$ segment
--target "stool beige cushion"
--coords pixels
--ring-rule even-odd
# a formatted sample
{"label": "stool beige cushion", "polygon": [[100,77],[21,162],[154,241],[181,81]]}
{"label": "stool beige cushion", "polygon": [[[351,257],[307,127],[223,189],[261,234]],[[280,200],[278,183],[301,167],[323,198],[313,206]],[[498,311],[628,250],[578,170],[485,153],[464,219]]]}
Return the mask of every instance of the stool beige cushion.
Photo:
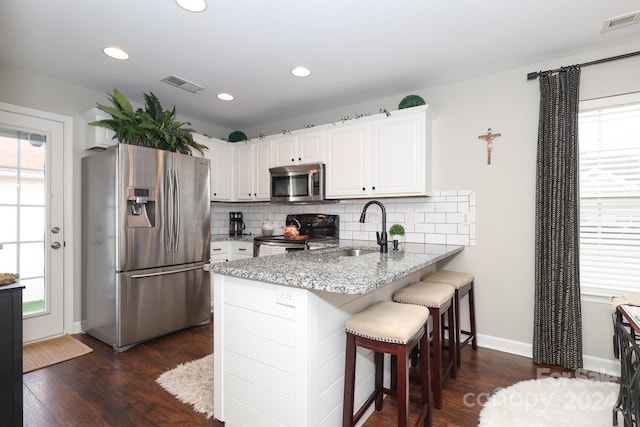
{"label": "stool beige cushion", "polygon": [[453,298],[454,294],[454,288],[450,285],[442,283],[429,283],[420,281],[412,284],[396,292],[393,297],[394,301],[406,304],[415,304],[427,307],[440,307]]}
{"label": "stool beige cushion", "polygon": [[405,344],[424,326],[429,316],[429,310],[423,307],[400,304],[389,301],[380,301],[372,305],[348,319],[346,323],[346,331],[350,333],[358,336],[383,342]]}
{"label": "stool beige cushion", "polygon": [[474,275],[470,273],[462,272],[458,272],[443,270],[441,270],[436,272],[422,278],[421,281],[425,282],[429,282],[444,283],[455,287],[459,289],[460,288],[469,284],[474,280]]}

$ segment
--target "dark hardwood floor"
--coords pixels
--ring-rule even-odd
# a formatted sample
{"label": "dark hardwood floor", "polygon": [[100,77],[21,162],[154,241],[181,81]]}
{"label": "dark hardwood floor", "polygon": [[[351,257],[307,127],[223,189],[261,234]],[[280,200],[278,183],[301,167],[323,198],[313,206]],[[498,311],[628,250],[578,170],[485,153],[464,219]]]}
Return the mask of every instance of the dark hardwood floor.
{"label": "dark hardwood floor", "polygon": [[[154,340],[118,354],[107,345],[87,335],[74,335],[94,350],[91,354],[24,375],[24,426],[215,426],[219,427],[223,424],[193,411],[190,406],[183,404],[154,382],[159,375],[175,366],[210,354],[212,349],[212,322]],[[540,368],[543,374],[563,372],[557,368],[549,369],[532,364],[530,359],[481,348],[474,352],[468,346],[462,353],[462,366],[456,379],[445,382],[443,410],[434,410],[433,425],[437,427],[466,427],[477,426],[482,403],[486,401],[490,393],[498,388],[508,386],[521,380],[539,377]],[[366,423],[367,427],[395,427],[395,399],[388,396],[381,412],[373,415]],[[411,392],[417,396],[418,388]]]}

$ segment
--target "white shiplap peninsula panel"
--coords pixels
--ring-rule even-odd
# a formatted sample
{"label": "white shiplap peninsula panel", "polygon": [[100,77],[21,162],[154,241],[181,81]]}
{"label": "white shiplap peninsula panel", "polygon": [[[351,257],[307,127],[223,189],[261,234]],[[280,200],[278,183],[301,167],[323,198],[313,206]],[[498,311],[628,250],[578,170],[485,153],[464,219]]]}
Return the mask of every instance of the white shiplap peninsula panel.
{"label": "white shiplap peninsula panel", "polygon": [[[434,269],[433,264],[365,295],[350,295],[287,287],[291,306],[277,303],[277,295],[280,285],[215,274],[214,347],[215,368],[214,387],[214,416],[228,427],[244,425],[277,426],[341,426],[342,412],[345,340],[344,325],[349,317],[379,300],[390,300],[396,290],[418,280],[421,276]],[[357,364],[356,404],[362,403],[373,388],[373,369],[372,352],[359,350]]]}

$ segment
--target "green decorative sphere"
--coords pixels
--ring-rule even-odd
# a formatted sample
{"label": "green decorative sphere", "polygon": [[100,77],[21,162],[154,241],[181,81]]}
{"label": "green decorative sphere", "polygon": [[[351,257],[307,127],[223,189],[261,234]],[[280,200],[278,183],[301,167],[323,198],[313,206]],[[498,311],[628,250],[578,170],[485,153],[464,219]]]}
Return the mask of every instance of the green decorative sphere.
{"label": "green decorative sphere", "polygon": [[399,224],[394,224],[389,230],[389,234],[394,235],[403,235],[405,234],[405,230],[403,226]]}
{"label": "green decorative sphere", "polygon": [[231,143],[235,142],[244,141],[248,140],[247,136],[242,132],[240,131],[235,131],[231,133],[230,133],[228,137],[228,142],[232,142]]}
{"label": "green decorative sphere", "polygon": [[404,98],[403,98],[399,104],[399,109],[401,109],[413,107],[426,104],[423,98],[417,95],[409,95]]}

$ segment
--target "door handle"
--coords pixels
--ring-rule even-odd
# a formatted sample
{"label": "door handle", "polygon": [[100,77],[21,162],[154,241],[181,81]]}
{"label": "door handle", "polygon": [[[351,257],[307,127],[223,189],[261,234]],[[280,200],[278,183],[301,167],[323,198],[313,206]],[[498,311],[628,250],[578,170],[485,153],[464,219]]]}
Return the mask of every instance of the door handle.
{"label": "door handle", "polygon": [[54,226],[53,228],[52,226],[51,232],[55,234],[59,233],[60,232],[60,228],[56,226]]}
{"label": "door handle", "polygon": [[60,242],[55,241],[51,243],[51,247],[54,249],[59,249],[61,246]]}
{"label": "door handle", "polygon": [[203,263],[197,266],[178,269],[173,270],[169,271],[165,271],[152,273],[141,274],[131,275],[130,278],[133,279],[137,279],[142,278],[159,276],[177,273],[179,273],[197,270],[201,270],[206,263]]}

